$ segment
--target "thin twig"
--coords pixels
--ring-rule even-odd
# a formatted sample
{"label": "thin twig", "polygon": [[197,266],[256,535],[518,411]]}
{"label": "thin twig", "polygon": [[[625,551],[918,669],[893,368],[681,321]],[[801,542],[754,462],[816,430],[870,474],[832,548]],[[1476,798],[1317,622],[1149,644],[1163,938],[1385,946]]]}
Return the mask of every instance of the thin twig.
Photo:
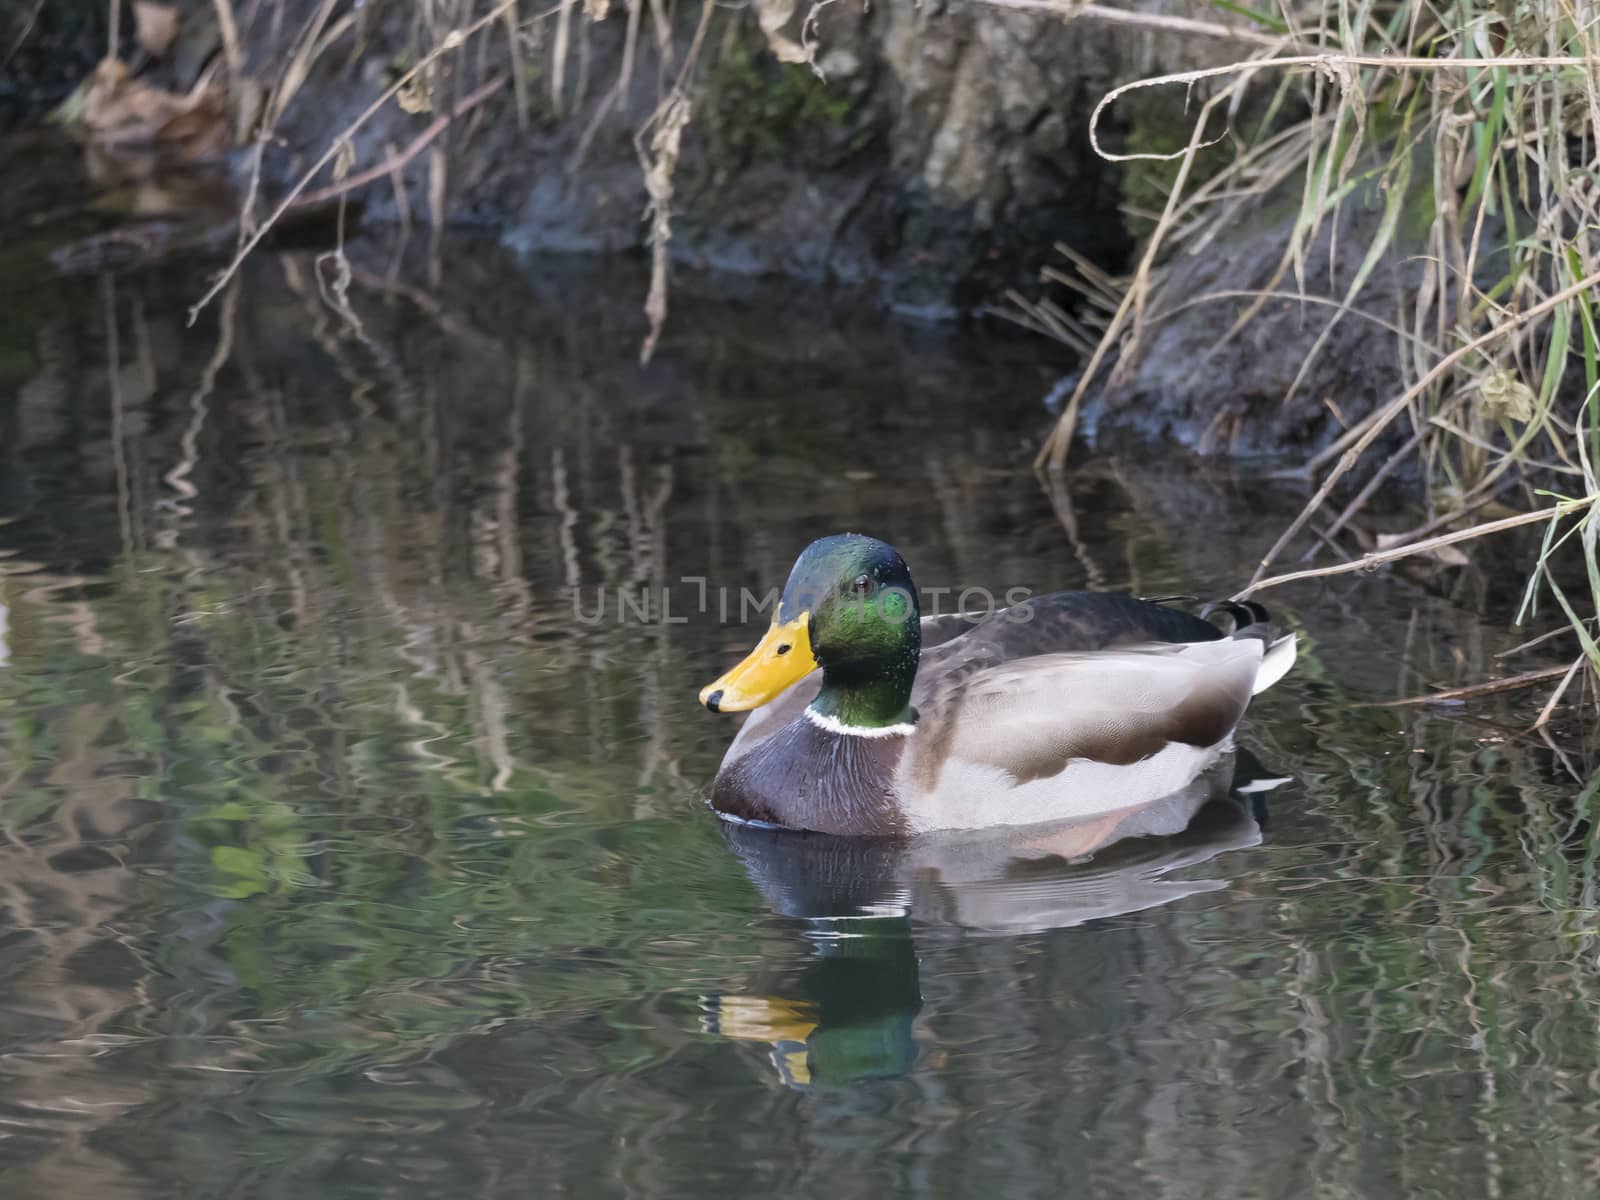
{"label": "thin twig", "polygon": [[1591,495],[1581,499],[1566,501],[1549,508],[1521,514],[1441,536],[1421,542],[1371,552],[1354,561],[1287,573],[1252,582],[1231,599],[1244,600],[1259,591],[1291,582],[1359,571],[1370,571],[1385,563],[1428,552],[1440,547],[1474,539],[1489,534],[1542,521],[1553,520],[1593,506],[1600,495]]}
{"label": "thin twig", "polygon": [[1418,449],[1427,435],[1428,426],[1423,425],[1374,472],[1356,495],[1325,530],[1326,537],[1333,537],[1365,506],[1396,467]]}
{"label": "thin twig", "polygon": [[1404,707],[1458,701],[1520,689],[1563,675],[1570,676],[1585,660],[1581,657],[1571,665],[1529,671],[1513,676],[1444,690],[1437,692],[1381,702],[1354,705],[1354,707],[1376,707],[1383,708]]}
{"label": "thin twig", "polygon": [[508,82],[509,76],[500,75],[461,98],[449,113],[440,114],[402,151],[394,152],[379,164],[350,176],[342,181],[300,197],[290,207],[296,209],[324,203],[399,171],[449,125],[451,121],[460,117],[497,92]]}
{"label": "thin twig", "polygon": [[1563,696],[1582,666],[1587,660],[1585,656],[1581,655],[1564,671],[1562,680],[1554,690],[1531,727],[1531,730],[1538,730],[1546,725]]}
{"label": "thin twig", "polygon": [[1200,36],[1281,48],[1285,43],[1285,35],[1265,34],[1252,30],[1188,18],[1110,8],[1104,5],[1075,3],[1071,0],[982,0],[987,5],[1004,8],[1048,12],[1073,20],[1082,19],[1175,33],[1185,36]]}
{"label": "thin twig", "polygon": [[0,70],[4,70],[26,42],[31,33],[44,6],[45,0],[36,0],[33,10],[22,23],[20,32],[4,59],[0,59]]}
{"label": "thin twig", "polygon": [[1496,653],[1494,657],[1500,659],[1510,657],[1564,635],[1570,635],[1574,633],[1573,626],[1567,625],[1553,629],[1508,649]]}

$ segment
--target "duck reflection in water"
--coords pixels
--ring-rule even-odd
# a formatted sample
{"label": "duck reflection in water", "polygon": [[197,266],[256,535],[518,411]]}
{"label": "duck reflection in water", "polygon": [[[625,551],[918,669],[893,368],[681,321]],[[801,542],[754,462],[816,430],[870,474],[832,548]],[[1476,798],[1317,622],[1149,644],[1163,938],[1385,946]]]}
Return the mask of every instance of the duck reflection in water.
{"label": "duck reflection in water", "polygon": [[922,1006],[914,928],[940,925],[991,934],[1033,933],[1141,911],[1228,886],[1226,879],[1171,880],[1172,873],[1262,841],[1265,793],[1280,784],[1248,752],[1240,749],[1162,803],[1088,821],[1014,829],[982,836],[943,834],[907,839],[849,838],[725,821],[724,835],[774,914],[797,921],[809,955],[797,978],[791,969],[756,978],[751,993],[702,996],[703,1029],[729,1039],[767,1044],[777,1075],[790,1087],[841,1085],[909,1073],[916,1059],[912,1025]]}

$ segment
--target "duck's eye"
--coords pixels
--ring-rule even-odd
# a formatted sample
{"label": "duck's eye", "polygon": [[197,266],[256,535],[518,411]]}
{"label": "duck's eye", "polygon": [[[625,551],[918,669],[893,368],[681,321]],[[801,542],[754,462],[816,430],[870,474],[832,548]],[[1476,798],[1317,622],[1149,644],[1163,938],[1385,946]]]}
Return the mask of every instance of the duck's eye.
{"label": "duck's eye", "polygon": [[871,580],[868,575],[864,574],[857,576],[850,587],[853,593],[865,595],[871,588]]}
{"label": "duck's eye", "polygon": [[776,649],[776,655],[781,656],[789,653],[791,649],[791,645],[787,644],[781,644]]}

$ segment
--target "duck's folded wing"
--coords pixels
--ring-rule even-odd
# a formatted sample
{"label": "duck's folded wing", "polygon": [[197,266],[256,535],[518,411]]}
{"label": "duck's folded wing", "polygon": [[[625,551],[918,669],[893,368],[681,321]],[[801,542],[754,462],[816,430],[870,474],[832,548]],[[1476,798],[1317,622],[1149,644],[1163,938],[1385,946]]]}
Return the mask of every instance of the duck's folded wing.
{"label": "duck's folded wing", "polygon": [[931,789],[950,762],[1001,769],[1018,784],[1057,776],[1073,759],[1125,766],[1153,756],[1174,743],[1205,749],[1223,742],[1246,710],[1266,646],[1258,639],[1227,639],[1213,642],[1142,646],[1094,653],[1043,655],[990,667],[930,689],[919,722],[916,761],[909,765],[923,787]]}

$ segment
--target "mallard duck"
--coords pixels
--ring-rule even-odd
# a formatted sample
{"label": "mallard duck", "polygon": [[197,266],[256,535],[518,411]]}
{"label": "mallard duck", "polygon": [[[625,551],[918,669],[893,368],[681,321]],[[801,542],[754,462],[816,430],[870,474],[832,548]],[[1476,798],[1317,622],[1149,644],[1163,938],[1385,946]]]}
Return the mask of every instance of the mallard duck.
{"label": "mallard duck", "polygon": [[1177,793],[1225,752],[1251,697],[1283,677],[1295,659],[1293,636],[1278,636],[1257,606],[1244,606],[1233,634],[1168,604],[1109,593],[1064,592],[1038,597],[972,621],[957,613],[922,619],[911,573],[895,548],[869,536],[846,534],[818,539],[800,553],[767,631],[747,658],[700,692],[700,702],[713,713],[754,710],[727,751],[713,785],[710,805],[725,817],[834,834],[888,836],[1067,820],[1123,811]]}

